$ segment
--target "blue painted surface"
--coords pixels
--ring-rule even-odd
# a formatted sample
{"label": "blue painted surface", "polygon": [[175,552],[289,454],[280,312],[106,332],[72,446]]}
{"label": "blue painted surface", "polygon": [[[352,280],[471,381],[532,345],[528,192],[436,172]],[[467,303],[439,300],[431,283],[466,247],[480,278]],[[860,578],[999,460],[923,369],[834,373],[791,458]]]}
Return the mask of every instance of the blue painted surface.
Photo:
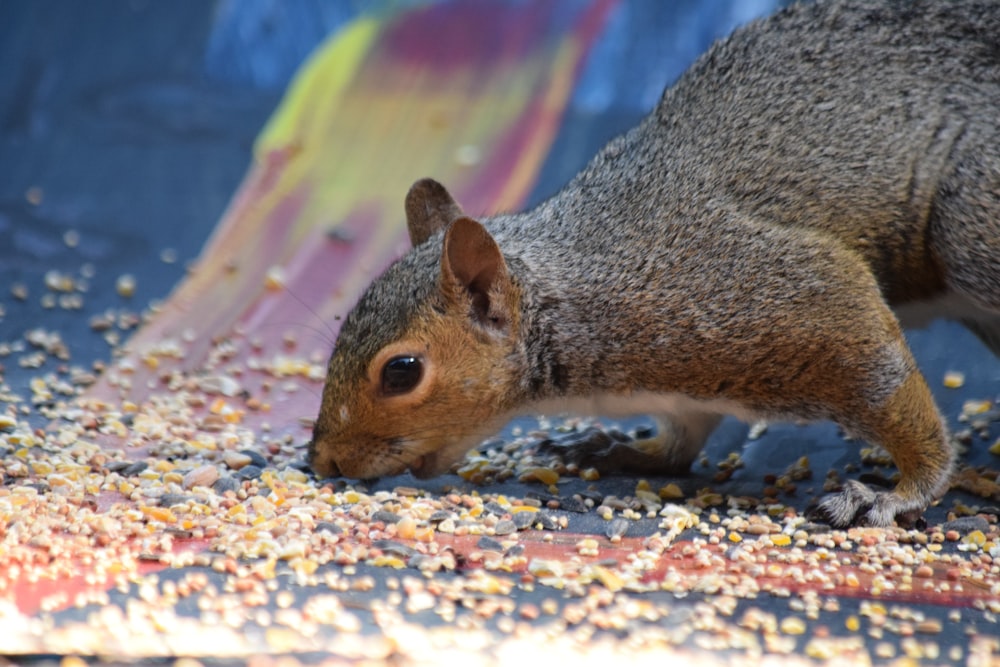
{"label": "blue painted surface", "polygon": [[577,111],[591,113],[623,112],[646,113],[655,105],[665,86],[673,82],[714,41],[729,34],[735,27],[772,12],[779,3],[775,0],[678,0],[669,2],[623,2],[616,7],[589,58],[587,66],[575,91],[571,105]]}
{"label": "blue painted surface", "polygon": [[[665,86],[676,79],[712,42],[752,19],[769,14],[780,4],[778,0],[676,0],[669,2],[651,2],[647,0],[624,0],[616,6],[593,49],[571,102],[572,108],[589,113],[624,111],[642,112],[651,109]],[[206,47],[205,72],[213,80],[271,90],[282,90],[308,55],[329,36],[360,15],[398,11],[428,3],[417,0],[385,0],[363,4],[344,0],[222,0],[216,7]],[[570,26],[586,3],[561,4],[555,20]],[[525,0],[506,0],[510,4],[523,4]]]}

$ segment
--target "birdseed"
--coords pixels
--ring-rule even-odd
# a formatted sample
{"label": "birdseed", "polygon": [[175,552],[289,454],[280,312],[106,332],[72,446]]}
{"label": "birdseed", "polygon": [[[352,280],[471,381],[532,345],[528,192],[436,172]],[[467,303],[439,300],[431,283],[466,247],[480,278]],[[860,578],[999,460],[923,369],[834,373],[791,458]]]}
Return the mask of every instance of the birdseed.
{"label": "birdseed", "polygon": [[[523,433],[473,452],[444,483],[367,486],[342,480],[317,480],[301,469],[306,424],[285,431],[262,428],[265,407],[305,388],[317,393],[323,360],[293,354],[298,345],[285,336],[282,354],[238,360],[239,335],[214,343],[207,372],[189,375],[174,367],[193,340],[183,335],[106,368],[72,368],[69,347],[56,332],[36,328],[21,340],[0,343],[0,355],[22,355],[23,367],[40,369],[21,394],[2,386],[0,418],[0,549],[5,557],[0,572],[0,650],[5,654],[123,655],[161,657],[182,653],[219,657],[317,651],[359,661],[414,660],[432,645],[465,656],[538,654],[540,645],[584,663],[626,648],[636,656],[706,656],[705,651],[735,651],[750,660],[794,654],[832,663],[896,658],[996,661],[996,620],[1000,612],[1000,529],[997,524],[998,472],[985,467],[959,470],[954,485],[972,495],[943,509],[945,519],[924,529],[831,529],[810,523],[796,504],[779,502],[813,479],[806,457],[758,483],[759,496],[729,494],[722,485],[694,487],[667,480],[640,480],[629,488],[562,458],[574,446],[656,442],[654,429],[626,433],[582,419],[557,423],[552,441],[567,449],[543,451],[538,433]],[[87,391],[99,375],[123,396],[142,366],[157,374],[157,388],[147,400],[99,399]],[[971,442],[996,426],[995,400],[966,402],[959,419],[971,428]],[[100,333],[129,330],[142,318],[118,311],[98,317]],[[82,278],[54,273],[44,280],[51,292],[77,293]],[[727,453],[713,467],[729,474],[745,473],[741,456]],[[929,617],[926,604],[964,607]],[[865,453],[872,465],[886,465],[880,452]],[[24,586],[41,591],[32,605]]]}

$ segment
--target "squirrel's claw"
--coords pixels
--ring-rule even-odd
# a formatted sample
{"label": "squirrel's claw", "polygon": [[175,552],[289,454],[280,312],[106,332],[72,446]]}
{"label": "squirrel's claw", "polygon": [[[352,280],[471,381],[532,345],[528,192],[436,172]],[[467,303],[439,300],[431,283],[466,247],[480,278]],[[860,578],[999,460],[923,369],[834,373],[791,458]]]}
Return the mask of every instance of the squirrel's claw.
{"label": "squirrel's claw", "polygon": [[824,521],[837,528],[842,528],[854,525],[865,525],[877,527],[891,526],[896,522],[910,526],[919,518],[920,510],[914,510],[914,503],[907,500],[894,491],[876,492],[861,482],[854,480],[847,480],[840,492],[828,495],[821,501],[813,513],[816,519]]}

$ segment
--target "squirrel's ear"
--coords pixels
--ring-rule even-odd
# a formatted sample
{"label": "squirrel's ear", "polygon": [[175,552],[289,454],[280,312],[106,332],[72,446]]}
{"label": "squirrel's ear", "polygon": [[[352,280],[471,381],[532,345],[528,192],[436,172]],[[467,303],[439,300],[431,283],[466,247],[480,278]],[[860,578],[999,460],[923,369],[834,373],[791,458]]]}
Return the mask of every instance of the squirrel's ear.
{"label": "squirrel's ear", "polygon": [[413,183],[406,197],[405,204],[407,224],[412,245],[415,247],[420,245],[436,232],[445,228],[455,220],[464,216],[464,212],[454,200],[445,187],[433,179],[426,178]]}
{"label": "squirrel's ear", "polygon": [[462,290],[471,297],[472,313],[479,323],[498,329],[505,329],[512,316],[511,283],[506,263],[496,242],[482,224],[467,217],[462,217],[452,223],[445,235],[442,252],[441,267],[442,287],[447,291]]}

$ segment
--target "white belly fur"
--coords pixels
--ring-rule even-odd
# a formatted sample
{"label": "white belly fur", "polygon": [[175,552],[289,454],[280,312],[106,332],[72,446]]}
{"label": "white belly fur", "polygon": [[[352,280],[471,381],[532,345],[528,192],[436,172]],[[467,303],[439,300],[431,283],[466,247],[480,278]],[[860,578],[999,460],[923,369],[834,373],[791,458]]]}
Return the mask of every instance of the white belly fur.
{"label": "white belly fur", "polygon": [[539,414],[553,414],[570,413],[580,415],[602,415],[610,417],[621,417],[637,415],[678,415],[691,412],[730,415],[747,422],[759,421],[763,416],[733,401],[722,399],[700,400],[678,393],[661,394],[650,392],[637,392],[628,395],[602,394],[584,398],[556,399],[539,402],[531,406],[531,412]]}

